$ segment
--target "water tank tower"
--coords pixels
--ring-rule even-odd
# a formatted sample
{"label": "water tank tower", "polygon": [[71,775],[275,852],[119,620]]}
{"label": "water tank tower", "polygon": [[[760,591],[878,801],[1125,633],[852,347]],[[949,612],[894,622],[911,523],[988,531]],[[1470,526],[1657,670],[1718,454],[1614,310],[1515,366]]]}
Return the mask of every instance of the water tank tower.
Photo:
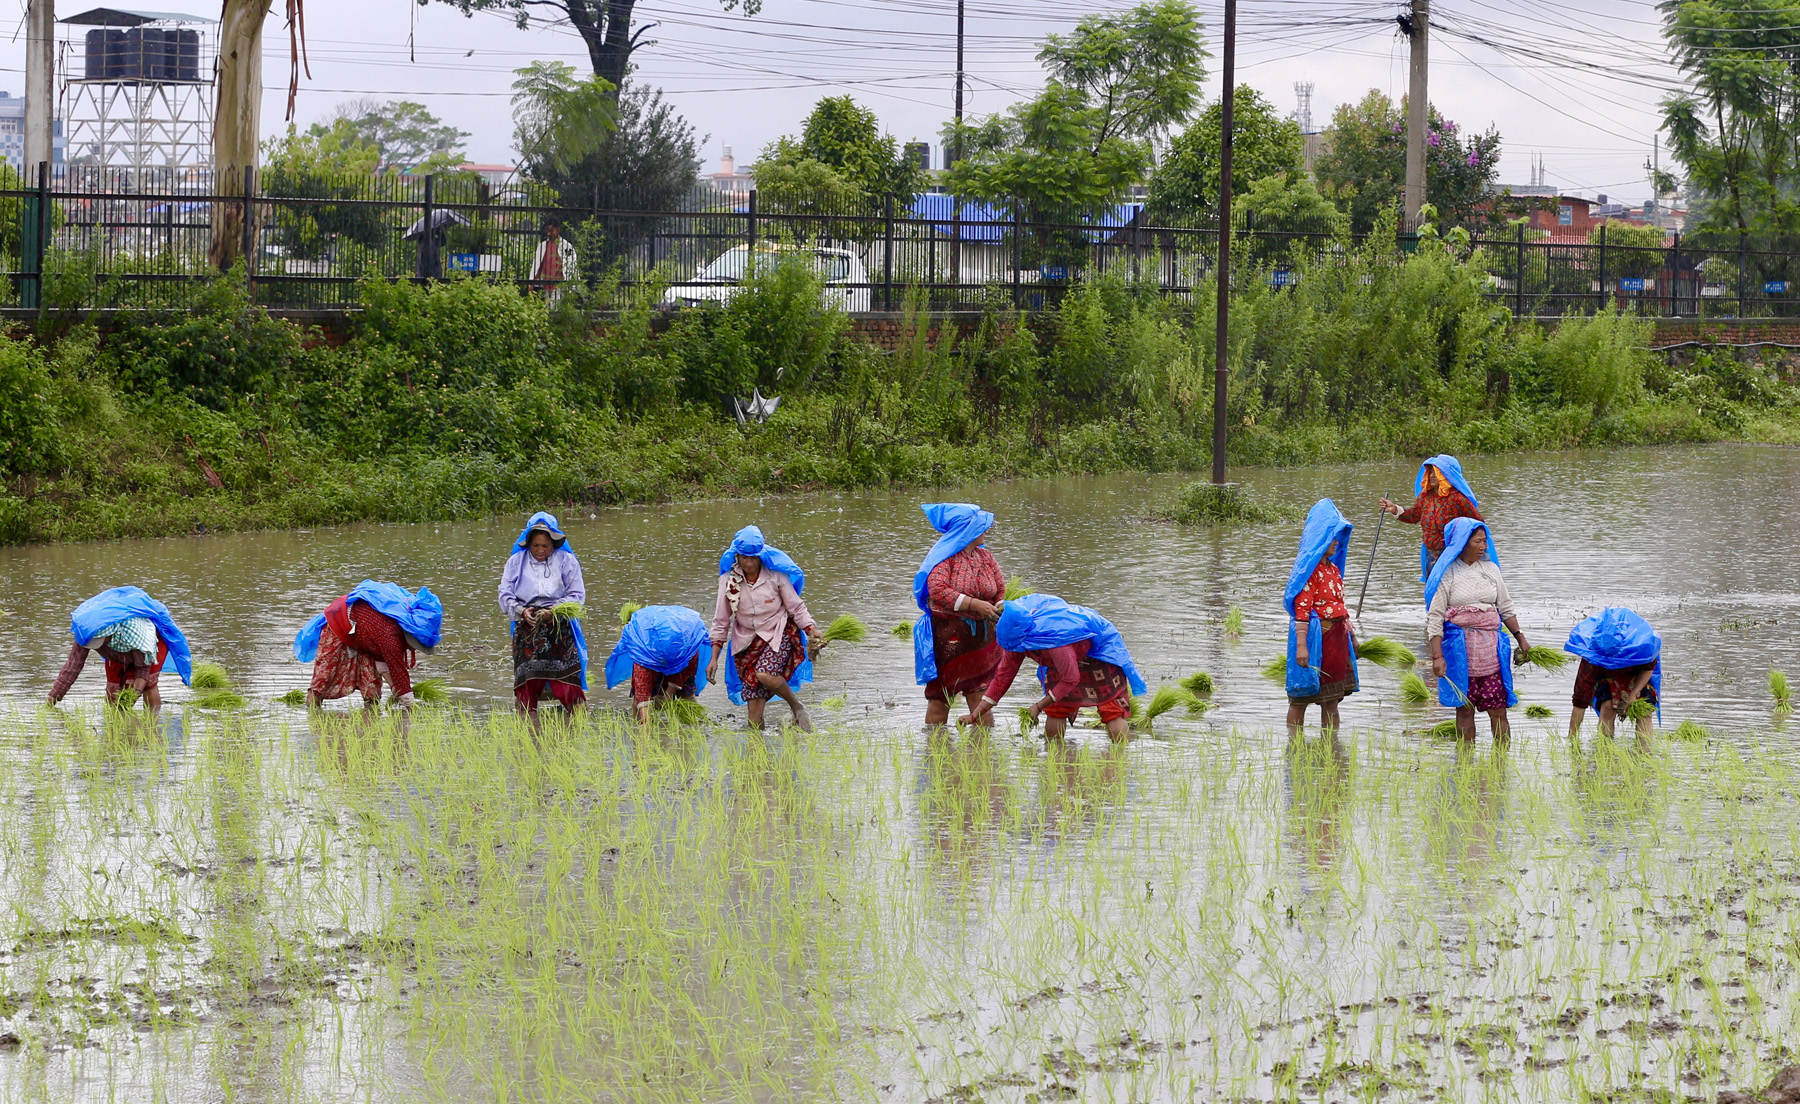
{"label": "water tank tower", "polygon": [[126,172],[136,185],[148,185],[150,176],[169,183],[200,183],[197,177],[211,175],[213,88],[217,55],[216,19],[174,12],[97,8],[59,20],[69,32],[63,40],[59,63],[63,78],[63,113],[70,168],[77,173],[82,165]]}

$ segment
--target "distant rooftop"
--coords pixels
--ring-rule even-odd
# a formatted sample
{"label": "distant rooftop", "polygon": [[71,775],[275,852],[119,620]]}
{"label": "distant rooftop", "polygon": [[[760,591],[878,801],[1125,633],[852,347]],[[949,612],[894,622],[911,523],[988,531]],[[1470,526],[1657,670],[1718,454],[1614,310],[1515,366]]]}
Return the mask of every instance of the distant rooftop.
{"label": "distant rooftop", "polygon": [[158,22],[195,23],[218,23],[217,19],[206,16],[174,12],[133,10],[101,7],[60,19],[63,24],[109,27],[135,27]]}

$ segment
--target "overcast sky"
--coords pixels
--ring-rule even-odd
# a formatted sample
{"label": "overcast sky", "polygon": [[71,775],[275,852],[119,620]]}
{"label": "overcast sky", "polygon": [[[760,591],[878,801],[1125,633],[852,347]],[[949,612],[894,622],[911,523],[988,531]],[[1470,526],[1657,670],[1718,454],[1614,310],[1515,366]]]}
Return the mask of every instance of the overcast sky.
{"label": "overcast sky", "polygon": [[[707,172],[728,145],[745,164],[770,140],[793,131],[819,97],[848,92],[874,110],[897,139],[933,141],[951,111],[955,50],[955,0],[768,0],[755,18],[723,12],[713,0],[639,0],[638,23],[658,23],[637,58],[637,79],[661,86],[703,136]],[[1629,0],[1435,0],[1431,101],[1465,128],[1498,127],[1504,137],[1500,181],[1524,184],[1541,154],[1549,183],[1567,191],[1642,201],[1660,99],[1677,83],[1662,46],[1654,4]],[[534,59],[560,58],[585,68],[585,54],[570,28],[542,25],[520,30],[503,14],[466,17],[437,0],[422,6],[403,0],[307,0],[311,77],[302,77],[296,119],[302,125],[330,115],[339,102],[361,96],[416,99],[471,134],[466,147],[473,161],[511,160],[509,99],[512,70]],[[1399,98],[1407,85],[1407,48],[1392,20],[1404,5],[1353,0],[1240,0],[1238,79],[1260,90],[1284,112],[1295,110],[1297,81],[1313,82],[1313,119],[1322,128],[1334,108],[1375,88]],[[966,61],[971,113],[996,112],[1042,85],[1034,54],[1042,37],[1118,0],[967,0]],[[272,135],[284,128],[288,50],[279,1],[266,32],[264,127]],[[1201,2],[1209,51],[1208,97],[1217,98],[1223,0]],[[16,32],[0,48],[0,87],[22,90],[22,47]],[[217,15],[216,3],[157,0],[145,6]],[[86,10],[93,0],[61,0],[58,16]]]}

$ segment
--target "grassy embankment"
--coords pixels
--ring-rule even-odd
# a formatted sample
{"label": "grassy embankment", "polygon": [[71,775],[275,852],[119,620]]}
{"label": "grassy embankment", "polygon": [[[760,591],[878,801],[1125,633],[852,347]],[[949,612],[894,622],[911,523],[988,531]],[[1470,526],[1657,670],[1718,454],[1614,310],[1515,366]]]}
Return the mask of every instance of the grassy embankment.
{"label": "grassy embankment", "polygon": [[[622,311],[601,335],[572,306],[556,313],[508,288],[464,280],[426,289],[372,285],[352,340],[336,348],[253,308],[232,281],[220,281],[196,307],[144,314],[100,336],[87,325],[0,344],[0,541],[65,540],[381,520],[436,520],[574,502],[589,504],[1091,472],[1199,470],[1208,466],[1212,361],[1205,303],[1185,312],[1119,281],[1073,288],[1055,311],[1025,320],[997,304],[965,340],[933,340],[914,317],[897,352],[880,351],[850,336],[843,316],[820,308],[810,275],[785,268],[763,272],[727,310],[685,314],[663,335],[651,334],[654,293],[597,292],[588,304]],[[1621,316],[1569,321],[1547,333],[1484,296],[1482,260],[1430,243],[1402,261],[1380,241],[1325,266],[1303,260],[1300,286],[1278,292],[1250,279],[1234,313],[1231,463],[1284,465],[1393,456],[1721,440],[1800,442],[1800,393],[1760,364],[1705,354],[1679,369],[1645,350],[1649,323]],[[724,398],[756,386],[785,400],[770,425],[743,430],[723,414]]]}

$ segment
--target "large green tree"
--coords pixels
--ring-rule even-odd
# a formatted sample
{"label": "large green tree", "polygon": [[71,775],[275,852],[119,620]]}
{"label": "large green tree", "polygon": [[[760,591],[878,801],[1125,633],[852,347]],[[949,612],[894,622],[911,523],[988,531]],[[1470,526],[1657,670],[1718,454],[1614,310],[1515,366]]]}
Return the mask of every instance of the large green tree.
{"label": "large green tree", "polygon": [[[1372,90],[1359,102],[1339,106],[1322,137],[1323,151],[1314,165],[1321,192],[1336,201],[1349,217],[1354,232],[1372,229],[1383,213],[1398,206],[1405,178],[1406,142],[1406,101],[1395,102],[1379,91]],[[1464,134],[1459,126],[1432,107],[1428,110],[1426,200],[1438,210],[1440,221],[1451,226],[1481,221],[1480,203],[1491,197],[1499,159],[1500,133],[1492,126],[1485,132]]]}
{"label": "large green tree", "polygon": [[[1154,142],[1189,119],[1198,101],[1205,54],[1197,12],[1184,0],[1154,0],[1127,10],[1085,17],[1069,35],[1049,35],[1038,56],[1048,71],[1049,83],[1039,95],[1005,112],[946,129],[945,143],[963,155],[948,172],[946,183],[955,194],[986,201],[1032,222],[1072,220],[1099,214],[1121,203],[1129,188],[1144,181],[1154,164]],[[1079,237],[1056,243],[1042,230],[1033,230],[1039,260],[1059,251],[1075,255]]]}
{"label": "large green tree", "polygon": [[[322,200],[364,200],[368,179],[379,167],[380,152],[359,137],[346,119],[337,119],[329,127],[316,125],[301,133],[291,126],[284,137],[268,141],[263,148],[262,189],[267,195]],[[353,203],[281,204],[273,208],[273,236],[289,257],[312,260],[328,255],[338,241],[350,241],[372,249],[386,240],[391,230],[380,207]]]}
{"label": "large green tree", "polygon": [[312,125],[306,133],[321,137],[343,124],[356,140],[377,151],[377,169],[383,172],[409,170],[427,172],[453,168],[467,160],[461,144],[470,134],[440,120],[422,104],[411,101],[385,101],[366,98],[339,105],[330,123]]}
{"label": "large green tree", "polygon": [[[1156,219],[1173,221],[1216,214],[1220,177],[1222,102],[1210,104],[1193,124],[1171,142],[1151,178],[1148,206]],[[1280,173],[1296,178],[1302,171],[1304,142],[1298,123],[1280,115],[1269,101],[1253,88],[1239,85],[1234,96],[1232,188],[1234,195],[1243,196],[1254,182]]]}
{"label": "large green tree", "polygon": [[799,137],[782,136],[763,150],[755,169],[761,188],[761,175],[778,166],[792,167],[809,160],[833,170],[837,177],[870,198],[891,194],[905,197],[918,188],[924,176],[918,166],[902,156],[901,148],[893,136],[882,131],[876,114],[847,95],[822,98],[806,119]]}

